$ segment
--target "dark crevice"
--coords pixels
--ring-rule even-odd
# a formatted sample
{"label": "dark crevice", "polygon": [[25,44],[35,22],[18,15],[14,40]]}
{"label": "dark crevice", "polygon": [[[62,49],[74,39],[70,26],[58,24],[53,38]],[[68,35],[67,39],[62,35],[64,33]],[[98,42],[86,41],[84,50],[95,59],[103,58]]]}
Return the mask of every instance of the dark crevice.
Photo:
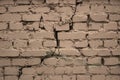
{"label": "dark crevice", "polygon": [[104,59],[102,57],[101,62],[104,66]]}
{"label": "dark crevice", "polygon": [[54,31],[54,35],[56,42],[56,48],[59,48],[60,45],[59,44],[58,34],[58,30],[57,32],[55,28]]}
{"label": "dark crevice", "polygon": [[18,80],[19,78],[20,80],[21,74],[22,76],[22,71],[23,67],[22,66],[19,70]]}

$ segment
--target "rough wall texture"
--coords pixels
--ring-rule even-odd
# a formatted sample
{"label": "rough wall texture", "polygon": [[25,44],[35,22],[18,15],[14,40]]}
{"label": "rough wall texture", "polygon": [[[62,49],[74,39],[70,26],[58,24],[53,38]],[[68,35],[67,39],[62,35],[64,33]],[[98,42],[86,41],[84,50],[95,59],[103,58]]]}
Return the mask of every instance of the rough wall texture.
{"label": "rough wall texture", "polygon": [[120,27],[120,0],[0,0],[0,80],[120,80],[120,31],[119,33]]}

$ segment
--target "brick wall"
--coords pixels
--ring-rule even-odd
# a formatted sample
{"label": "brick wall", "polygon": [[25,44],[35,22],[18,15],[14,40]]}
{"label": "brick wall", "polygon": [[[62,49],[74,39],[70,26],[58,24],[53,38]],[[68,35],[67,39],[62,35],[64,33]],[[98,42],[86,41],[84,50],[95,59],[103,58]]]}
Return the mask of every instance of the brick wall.
{"label": "brick wall", "polygon": [[120,31],[119,33],[120,27],[120,0],[0,0],[0,80],[120,80]]}

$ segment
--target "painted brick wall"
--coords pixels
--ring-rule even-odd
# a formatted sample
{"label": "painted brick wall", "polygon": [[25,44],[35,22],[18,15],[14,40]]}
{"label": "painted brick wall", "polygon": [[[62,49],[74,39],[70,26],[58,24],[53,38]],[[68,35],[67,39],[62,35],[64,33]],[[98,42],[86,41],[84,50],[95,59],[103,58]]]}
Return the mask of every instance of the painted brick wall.
{"label": "painted brick wall", "polygon": [[0,80],[120,80],[120,22],[120,0],[0,0]]}

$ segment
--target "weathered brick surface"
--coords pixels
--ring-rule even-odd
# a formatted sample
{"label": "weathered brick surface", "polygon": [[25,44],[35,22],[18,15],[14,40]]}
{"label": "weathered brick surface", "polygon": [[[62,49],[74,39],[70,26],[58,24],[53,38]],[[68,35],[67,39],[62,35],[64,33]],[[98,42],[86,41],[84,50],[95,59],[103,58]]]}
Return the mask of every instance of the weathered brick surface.
{"label": "weathered brick surface", "polygon": [[120,0],[0,0],[0,80],[120,80]]}

